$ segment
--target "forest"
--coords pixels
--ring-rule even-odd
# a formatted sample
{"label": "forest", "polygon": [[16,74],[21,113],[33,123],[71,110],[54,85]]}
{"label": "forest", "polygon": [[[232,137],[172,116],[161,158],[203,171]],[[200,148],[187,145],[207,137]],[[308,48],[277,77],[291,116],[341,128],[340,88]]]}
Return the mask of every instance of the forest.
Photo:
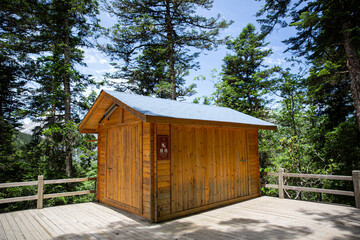
{"label": "forest", "polygon": [[[218,46],[225,45],[229,53],[223,56],[222,70],[213,71],[214,93],[208,96],[194,98],[193,103],[227,107],[276,124],[278,131],[259,131],[260,165],[262,171],[277,171],[280,167],[292,173],[329,174],[351,176],[352,170],[360,170],[360,6],[357,0],[257,0],[263,6],[256,11],[257,22],[262,26],[257,30],[254,23],[248,23],[237,35],[222,37],[225,30],[232,27],[233,19],[223,19],[220,14],[214,17],[203,16],[199,10],[212,10],[214,0],[1,0],[0,7],[0,183],[36,180],[38,175],[43,175],[45,179],[55,179],[96,176],[97,157],[95,136],[90,134],[80,134],[77,128],[80,122],[95,100],[101,88],[106,87],[125,92],[175,100],[196,95],[196,84],[187,84],[190,70],[200,68],[199,57],[206,50],[210,56]],[[279,28],[294,29],[295,35],[283,40],[292,56],[286,59],[289,67],[267,65],[265,59],[273,54],[267,39]],[[84,58],[84,48],[98,50],[110,58],[116,71],[107,73],[101,81],[97,81],[85,71],[78,69],[86,69]],[[288,190],[285,195],[289,198],[338,203],[354,205],[354,198],[318,193],[299,192]],[[326,180],[288,179],[288,184],[297,186],[352,190],[351,182]],[[35,195],[37,188],[30,186],[14,188],[0,189],[0,198]],[[94,188],[94,183],[46,185],[46,193]],[[94,200],[92,195],[72,197],[64,197],[45,200],[44,205],[49,206]],[[0,212],[36,207],[34,200],[12,204],[0,204]],[[31,135],[20,132],[26,118],[37,124]],[[112,26],[104,27],[100,20],[100,13],[107,13],[115,20]],[[277,190],[262,189],[263,194],[276,196]]]}

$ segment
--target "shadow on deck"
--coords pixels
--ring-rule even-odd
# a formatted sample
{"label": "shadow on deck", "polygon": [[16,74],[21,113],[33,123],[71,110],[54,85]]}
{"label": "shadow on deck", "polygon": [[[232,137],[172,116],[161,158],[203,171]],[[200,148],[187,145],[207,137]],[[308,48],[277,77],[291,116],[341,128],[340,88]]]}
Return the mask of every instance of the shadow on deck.
{"label": "shadow on deck", "polygon": [[143,219],[119,210],[101,204],[91,203],[68,205],[37,210],[28,210],[4,214],[0,214],[0,239],[204,239],[208,240],[215,239],[347,239],[360,239],[360,210],[350,207],[267,197],[258,198],[190,216],[157,224],[153,224]]}

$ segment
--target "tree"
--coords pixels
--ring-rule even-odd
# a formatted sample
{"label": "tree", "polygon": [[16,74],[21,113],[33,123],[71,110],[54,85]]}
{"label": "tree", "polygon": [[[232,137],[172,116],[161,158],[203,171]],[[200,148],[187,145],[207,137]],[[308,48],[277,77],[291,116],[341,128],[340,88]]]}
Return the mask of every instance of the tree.
{"label": "tree", "polygon": [[[118,91],[124,91],[129,90],[141,95],[155,95],[161,98],[171,98],[171,87],[168,81],[167,66],[166,56],[167,52],[166,48],[162,46],[155,46],[151,47],[146,47],[139,56],[135,58],[134,62],[129,66],[125,66],[132,71],[125,71],[118,76],[114,75],[111,77],[117,77],[126,78],[128,82],[122,82],[119,84],[113,84]],[[177,92],[178,96],[190,96],[195,93],[194,89],[197,85],[193,84],[187,87],[183,87],[185,81],[184,77],[188,74],[187,68],[190,68],[186,62],[179,62],[174,66],[178,69],[176,78]]]}
{"label": "tree", "polygon": [[[35,75],[36,82],[39,87],[34,89],[30,112],[34,120],[42,122],[44,129],[53,128],[64,127],[70,123],[79,122],[79,115],[81,111],[81,102],[84,98],[83,93],[90,84],[94,84],[93,80],[87,76],[79,73],[75,68],[76,64],[84,65],[83,60],[83,51],[79,48],[90,46],[88,39],[96,29],[97,25],[98,4],[96,0],[71,1],[59,0],[53,0],[51,1],[44,1],[38,9],[39,13],[38,22],[42,30],[38,38],[42,40],[43,54],[37,60],[38,70]],[[69,178],[72,174],[72,170],[73,149],[70,140],[64,136],[65,142],[65,159],[66,173]]]}
{"label": "tree", "polygon": [[38,26],[32,23],[36,17],[33,12],[37,5],[37,1],[29,1],[17,0],[13,1],[5,0],[0,2],[0,96],[0,123],[1,127],[0,136],[0,155],[1,169],[11,169],[16,161],[13,137],[17,127],[21,127],[21,120],[25,117],[23,109],[25,106],[24,99],[27,94],[27,89],[25,85],[32,71],[32,61],[28,54],[37,52],[36,43],[36,37],[33,30]]}
{"label": "tree", "polygon": [[266,4],[257,14],[259,17],[265,15],[266,18],[259,20],[265,33],[270,33],[277,23],[284,27],[288,26],[287,19],[291,19],[290,25],[296,28],[297,32],[297,36],[284,41],[290,46],[288,50],[292,51],[300,56],[304,56],[311,61],[319,58],[323,59],[332,52],[339,52],[346,60],[341,64],[345,64],[349,75],[351,93],[358,125],[360,130],[360,59],[359,55],[360,37],[360,7],[357,0],[322,0],[300,1],[302,2],[287,0],[289,1],[266,0]]}
{"label": "tree", "polygon": [[[133,79],[137,79],[137,66],[133,67],[132,63],[140,55],[149,57],[149,51],[156,51],[151,53],[151,62],[158,57],[164,58],[154,72],[159,73],[166,76],[166,82],[161,79],[156,79],[156,84],[160,85],[162,89],[170,87],[170,98],[175,100],[184,93],[178,89],[185,83],[182,79],[189,69],[195,69],[198,64],[194,61],[200,53],[191,50],[211,50],[223,41],[217,39],[220,30],[227,27],[230,24],[225,21],[220,21],[220,16],[213,18],[206,18],[196,14],[196,8],[198,7],[210,10],[212,7],[212,0],[199,1],[193,0],[182,0],[178,1],[166,0],[143,0],[139,1],[123,0],[114,0],[106,4],[106,8],[109,13],[117,17],[118,21],[110,30],[107,36],[111,41],[111,43],[99,47],[114,60],[123,60],[125,63],[125,67],[120,68],[120,76],[128,77],[130,75]],[[155,83],[150,80],[149,85]],[[169,97],[166,93],[163,97]],[[140,58],[136,60],[145,60]]]}
{"label": "tree", "polygon": [[257,117],[262,117],[266,115],[265,110],[265,106],[267,102],[264,95],[268,93],[272,82],[271,78],[276,71],[280,71],[278,67],[269,68],[264,63],[265,58],[272,54],[272,50],[264,48],[269,44],[264,42],[264,36],[256,32],[255,28],[252,24],[248,24],[236,39],[226,42],[227,48],[235,52],[234,56],[229,54],[223,59],[222,81],[216,86],[217,89],[215,94],[217,97],[215,100],[218,105],[225,106],[251,115]]}
{"label": "tree", "polygon": [[308,89],[307,94],[308,103],[313,106],[316,106],[316,111],[319,116],[326,116],[328,121],[325,124],[326,130],[331,131],[342,123],[346,121],[350,116],[354,115],[355,110],[351,96],[350,81],[349,75],[346,66],[346,60],[342,54],[336,51],[329,51],[326,56],[316,58],[312,62],[313,66],[310,68],[309,75],[310,76],[305,79],[304,84]]}

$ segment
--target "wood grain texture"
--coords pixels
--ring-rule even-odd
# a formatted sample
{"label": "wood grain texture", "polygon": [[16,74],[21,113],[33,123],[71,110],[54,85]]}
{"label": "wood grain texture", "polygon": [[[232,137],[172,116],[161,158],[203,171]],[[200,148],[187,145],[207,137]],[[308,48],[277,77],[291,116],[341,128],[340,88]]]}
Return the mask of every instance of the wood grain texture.
{"label": "wood grain texture", "polygon": [[141,124],[137,123],[133,124],[125,124],[112,126],[107,129],[107,144],[106,149],[107,153],[106,162],[106,178],[105,201],[113,201],[130,206],[139,212],[142,211],[142,156],[140,156],[140,150]]}
{"label": "wood grain texture", "polygon": [[[51,207],[40,210],[27,210],[0,214],[0,239],[34,239],[38,240],[45,239],[134,239],[223,239],[349,239],[358,239],[360,234],[360,209],[345,206],[267,197],[260,197],[197,214],[187,217],[161,223],[153,224],[126,212],[102,204],[92,203],[85,203]],[[193,209],[186,212],[178,213],[178,217],[197,211],[199,209]],[[229,202],[221,202],[216,205],[229,204]],[[164,218],[171,216],[167,214]]]}
{"label": "wood grain texture", "polygon": [[198,125],[203,126],[224,127],[232,127],[236,128],[253,129],[257,129],[276,130],[278,126],[269,126],[259,125],[247,124],[230,122],[210,121],[202,120],[190,119],[174,118],[158,116],[148,116],[147,114],[145,121],[145,122],[169,124],[177,124]]}
{"label": "wood grain texture", "polygon": [[286,177],[296,177],[303,178],[320,179],[337,180],[349,181],[353,181],[352,176],[333,175],[329,175],[311,174],[307,174],[289,173],[284,173],[283,176]]}
{"label": "wood grain texture", "polygon": [[360,209],[360,170],[354,170],[353,172],[352,170],[352,174],[354,190],[355,201],[356,207]]}
{"label": "wood grain texture", "polygon": [[[338,195],[350,196],[354,196],[354,192],[350,191],[336,190],[329,189],[311,188],[307,187],[289,186],[285,185],[284,184],[283,189],[287,190],[302,191],[311,192],[324,193]],[[280,196],[279,198],[281,198]]]}
{"label": "wood grain texture", "polygon": [[98,133],[99,120],[101,119],[108,108],[113,104],[112,100],[106,97],[107,94],[104,92],[102,92],[97,99],[92,107],[86,115],[80,124],[78,129],[80,133]]}
{"label": "wood grain texture", "polygon": [[97,161],[97,200],[103,202],[105,199],[105,188],[106,172],[105,159],[106,153],[105,149],[106,143],[106,129],[104,125],[100,125],[99,127],[98,136],[98,149],[97,156],[98,154]]}
{"label": "wood grain texture", "polygon": [[[104,119],[99,126],[98,159],[98,188],[97,197],[101,202],[124,209],[145,217],[155,222],[164,217],[176,213],[250,195],[258,196],[260,188],[257,140],[257,130],[228,127],[208,126],[141,122],[138,117],[120,106],[108,119]],[[157,135],[168,135],[170,142],[170,160],[156,160]],[[133,130],[133,126],[137,126],[138,130]]]}
{"label": "wood grain texture", "polygon": [[18,187],[23,186],[31,186],[38,185],[38,181],[29,181],[27,182],[16,182],[6,183],[2,183],[0,184],[0,188]]}
{"label": "wood grain texture", "polygon": [[150,142],[151,134],[151,124],[149,123],[143,123],[142,144],[143,149],[142,154],[143,164],[142,162],[143,170],[143,184],[142,182],[143,190],[143,213],[149,220],[151,217],[151,160],[152,156],[151,147],[151,140]]}
{"label": "wood grain texture", "polygon": [[35,196],[26,196],[22,197],[8,198],[0,199],[0,204],[8,203],[19,202],[32,200],[36,200],[38,199],[38,195],[33,195]]}
{"label": "wood grain texture", "polygon": [[[258,196],[260,190],[259,169],[258,165],[257,130],[251,130],[232,128],[222,128],[171,124],[171,163],[170,161],[171,173],[170,186],[171,192],[171,203],[166,209],[170,209],[172,214],[198,208],[216,203],[251,195]],[[163,204],[168,204],[169,201],[163,200]]]}
{"label": "wood grain texture", "polygon": [[[156,206],[156,212],[157,218],[167,215],[171,213],[171,201],[170,197],[171,197],[170,191],[171,191],[170,187],[171,183],[170,184],[171,179],[170,172],[170,160],[158,160],[158,156],[153,156],[155,157],[156,165],[157,179],[156,177],[157,182],[156,186],[156,201],[157,199]],[[170,124],[156,124],[156,136],[165,135],[169,136],[170,141],[168,146],[171,146],[170,132]],[[154,148],[157,149],[157,142]],[[171,156],[171,147],[170,148],[170,158]],[[156,140],[157,141],[157,137]]]}

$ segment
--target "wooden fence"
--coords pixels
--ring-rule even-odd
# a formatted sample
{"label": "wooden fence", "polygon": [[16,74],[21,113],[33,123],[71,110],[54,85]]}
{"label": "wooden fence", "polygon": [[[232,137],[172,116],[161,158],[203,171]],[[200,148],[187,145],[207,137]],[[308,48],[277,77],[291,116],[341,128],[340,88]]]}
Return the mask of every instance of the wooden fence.
{"label": "wooden fence", "polygon": [[5,183],[0,183],[0,188],[20,187],[23,186],[33,186],[38,185],[38,195],[20,197],[0,199],[0,204],[7,203],[18,202],[32,200],[37,200],[37,209],[43,209],[43,200],[45,199],[57,197],[62,197],[80,195],[88,194],[97,192],[94,190],[86,190],[82,191],[68,192],[49,194],[44,194],[43,186],[47,184],[54,184],[69,183],[89,181],[96,180],[96,177],[90,178],[80,178],[64,179],[48,180],[44,180],[43,176],[38,176],[38,180],[36,181],[21,182]]}
{"label": "wooden fence", "polygon": [[[263,172],[262,175],[265,176],[278,176],[278,184],[262,184],[262,187],[270,188],[274,188],[279,190],[279,198],[284,198],[284,190],[290,190],[311,192],[332,194],[337,195],[354,196],[355,198],[356,207],[360,209],[360,170],[356,170],[352,171],[352,176],[330,175],[306,174],[289,173],[285,173],[283,168],[279,168],[279,172]],[[284,177],[308,178],[315,179],[339,180],[348,181],[353,181],[354,191],[348,191],[328,189],[315,188],[305,187],[292,186],[284,185]]]}

